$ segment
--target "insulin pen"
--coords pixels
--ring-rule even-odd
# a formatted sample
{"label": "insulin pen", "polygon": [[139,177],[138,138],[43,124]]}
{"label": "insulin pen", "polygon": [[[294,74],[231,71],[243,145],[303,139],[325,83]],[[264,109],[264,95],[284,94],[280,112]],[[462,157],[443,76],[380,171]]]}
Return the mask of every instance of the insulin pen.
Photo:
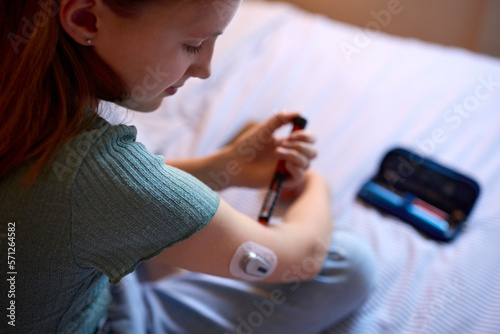
{"label": "insulin pen", "polygon": [[[258,221],[264,225],[268,223],[273,211],[281,190],[283,182],[289,174],[285,167],[285,163],[283,160],[279,160],[277,166],[276,171],[273,178],[268,191],[264,200],[258,220]],[[307,120],[299,116],[294,118],[292,132],[297,130],[304,129],[307,123]]]}

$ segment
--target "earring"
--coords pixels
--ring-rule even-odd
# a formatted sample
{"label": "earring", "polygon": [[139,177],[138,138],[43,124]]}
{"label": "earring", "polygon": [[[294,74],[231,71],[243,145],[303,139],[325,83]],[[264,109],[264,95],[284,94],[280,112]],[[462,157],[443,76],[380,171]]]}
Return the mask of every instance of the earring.
{"label": "earring", "polygon": [[88,39],[87,42],[88,46],[89,45],[92,43],[91,39]]}

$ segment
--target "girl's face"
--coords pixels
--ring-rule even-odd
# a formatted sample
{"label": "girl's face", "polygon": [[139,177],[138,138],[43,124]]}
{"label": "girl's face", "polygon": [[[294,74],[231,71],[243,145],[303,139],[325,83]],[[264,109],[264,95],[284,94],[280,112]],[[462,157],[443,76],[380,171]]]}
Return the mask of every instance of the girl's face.
{"label": "girl's face", "polygon": [[158,108],[163,98],[174,94],[191,76],[205,79],[210,76],[210,64],[216,39],[224,30],[235,14],[241,0],[207,0],[193,1],[180,1],[178,5],[162,1],[152,1],[138,16],[126,17],[118,15],[106,6],[100,6],[96,24],[96,35],[92,42],[95,52],[123,79],[130,89],[130,98],[123,104],[127,107],[140,111],[151,111]]}

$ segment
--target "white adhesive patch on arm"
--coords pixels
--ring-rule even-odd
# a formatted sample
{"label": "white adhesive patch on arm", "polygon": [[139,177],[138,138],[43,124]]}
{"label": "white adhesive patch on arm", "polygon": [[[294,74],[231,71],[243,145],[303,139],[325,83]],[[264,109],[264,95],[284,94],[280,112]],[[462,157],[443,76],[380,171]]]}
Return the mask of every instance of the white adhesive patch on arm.
{"label": "white adhesive patch on arm", "polygon": [[256,243],[248,241],[239,246],[232,258],[230,265],[230,273],[235,277],[252,281],[261,280],[271,275],[274,271],[277,265],[277,257],[273,251]]}

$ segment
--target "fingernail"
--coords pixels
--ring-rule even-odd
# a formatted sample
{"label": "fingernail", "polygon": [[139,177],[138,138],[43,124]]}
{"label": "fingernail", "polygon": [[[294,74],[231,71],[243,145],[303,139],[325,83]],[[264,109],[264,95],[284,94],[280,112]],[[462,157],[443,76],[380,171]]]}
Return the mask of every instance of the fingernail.
{"label": "fingernail", "polygon": [[288,150],[282,147],[278,147],[277,150],[278,153],[282,154],[286,154]]}

